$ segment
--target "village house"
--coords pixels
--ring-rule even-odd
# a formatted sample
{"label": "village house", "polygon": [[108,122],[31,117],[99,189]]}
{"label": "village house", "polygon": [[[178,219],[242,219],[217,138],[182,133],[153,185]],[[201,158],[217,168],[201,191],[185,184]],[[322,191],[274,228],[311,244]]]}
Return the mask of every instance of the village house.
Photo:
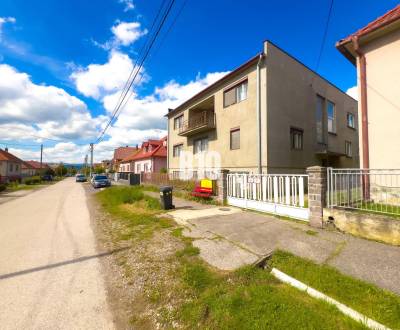
{"label": "village house", "polygon": [[133,153],[139,148],[137,147],[132,147],[126,146],[124,147],[120,147],[115,149],[114,151],[114,155],[112,161],[112,167],[114,171],[118,172],[120,169],[120,165],[121,161],[122,161]]}
{"label": "village house", "polygon": [[151,172],[159,172],[163,169],[167,169],[167,139],[166,137],[160,140],[150,140],[143,142],[141,147],[138,152],[134,155],[127,158],[122,165],[126,166],[130,165],[127,172],[130,172],[138,174],[144,172],[146,173]]}
{"label": "village house", "polygon": [[399,127],[400,115],[400,4],[393,9],[361,29],[338,42],[336,47],[357,69],[357,84],[359,99],[358,109],[359,115],[360,139],[360,155],[362,168],[385,169],[400,169],[400,131]]}
{"label": "village house", "polygon": [[138,147],[137,146],[133,152],[132,152],[125,158],[120,162],[120,164],[118,172],[123,173],[129,173],[134,172],[134,163],[133,159],[141,150],[142,149]]}
{"label": "village house", "polygon": [[[219,152],[222,168],[235,172],[262,173],[303,173],[308,166],[318,165],[340,167],[359,167],[358,148],[357,106],[357,101],[293,57],[269,41],[264,41],[263,51],[222,78],[174,109],[170,109],[167,115],[168,121],[168,171],[174,175],[180,175],[180,155],[185,151],[195,156],[208,151]],[[195,176],[200,165],[198,157],[193,157],[192,168]]]}
{"label": "village house", "polygon": [[36,170],[34,166],[33,166],[29,163],[25,161],[23,161],[21,168],[21,176],[24,177],[31,177],[36,175]]}
{"label": "village house", "polygon": [[0,149],[0,183],[2,183],[21,180],[21,173],[23,161],[17,157],[12,154],[8,152],[8,148]]}
{"label": "village house", "polygon": [[47,170],[53,169],[46,163],[45,163],[38,161],[31,160],[29,161],[25,161],[23,162],[30,166],[34,169],[34,175],[41,175]]}

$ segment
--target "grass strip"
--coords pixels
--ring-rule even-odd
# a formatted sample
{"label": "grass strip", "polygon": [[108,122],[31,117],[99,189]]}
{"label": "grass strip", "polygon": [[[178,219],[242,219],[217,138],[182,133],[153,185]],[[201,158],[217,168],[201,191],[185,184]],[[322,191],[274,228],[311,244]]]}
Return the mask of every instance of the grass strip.
{"label": "grass strip", "polygon": [[393,329],[400,329],[400,297],[392,293],[360,280],[344,275],[334,268],[326,265],[318,265],[313,262],[293,255],[287,252],[281,251],[276,251],[270,261],[269,265],[278,269],[285,273],[331,297],[365,315]]}

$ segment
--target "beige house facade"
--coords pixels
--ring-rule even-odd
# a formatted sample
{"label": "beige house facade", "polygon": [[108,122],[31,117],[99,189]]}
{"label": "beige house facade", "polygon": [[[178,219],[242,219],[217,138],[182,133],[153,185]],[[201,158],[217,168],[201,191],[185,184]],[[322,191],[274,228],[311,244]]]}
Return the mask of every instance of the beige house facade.
{"label": "beige house facade", "polygon": [[348,95],[269,41],[264,41],[262,52],[176,108],[168,111],[168,173],[177,174],[182,170],[181,159],[182,154],[193,155],[192,167],[195,172],[205,163],[200,156],[205,153],[218,153],[222,168],[235,172],[260,173],[304,173],[308,166],[318,165],[340,167],[359,167],[358,150],[357,102]]}
{"label": "beige house facade", "polygon": [[337,49],[357,67],[357,82],[359,101],[360,152],[361,167],[375,169],[400,169],[400,130],[399,126],[400,120],[400,5],[369,24],[365,27],[337,43]]}

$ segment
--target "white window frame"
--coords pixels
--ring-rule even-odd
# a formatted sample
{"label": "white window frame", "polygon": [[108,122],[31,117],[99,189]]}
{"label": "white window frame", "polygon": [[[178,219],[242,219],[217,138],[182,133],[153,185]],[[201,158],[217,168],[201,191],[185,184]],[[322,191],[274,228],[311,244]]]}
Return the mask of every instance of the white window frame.
{"label": "white window frame", "polygon": [[[332,133],[336,134],[336,111],[336,107],[335,103],[329,100],[326,100],[326,108],[328,129],[328,133]],[[333,114],[333,118],[329,113],[330,105],[332,105]]]}
{"label": "white window frame", "polygon": [[351,157],[353,156],[352,149],[352,143],[353,142],[345,140],[345,153],[346,157],[352,158]]}
{"label": "white window frame", "polygon": [[[353,129],[357,128],[355,126],[355,115],[353,113],[349,112],[348,112],[346,117],[347,125],[349,128],[353,128]],[[351,121],[348,119],[352,118],[352,120]]]}
{"label": "white window frame", "polygon": [[[208,145],[209,141],[208,137],[203,137],[201,138],[195,139],[193,142],[193,153],[196,154],[203,152],[209,151],[208,150]],[[200,150],[195,150],[197,149],[196,144],[198,142],[200,142]]]}
{"label": "white window frame", "polygon": [[176,117],[174,117],[174,130],[179,129],[183,126],[184,115],[182,114]]}
{"label": "white window frame", "polygon": [[181,154],[183,150],[183,144],[178,144],[173,146],[173,157],[180,157]]}

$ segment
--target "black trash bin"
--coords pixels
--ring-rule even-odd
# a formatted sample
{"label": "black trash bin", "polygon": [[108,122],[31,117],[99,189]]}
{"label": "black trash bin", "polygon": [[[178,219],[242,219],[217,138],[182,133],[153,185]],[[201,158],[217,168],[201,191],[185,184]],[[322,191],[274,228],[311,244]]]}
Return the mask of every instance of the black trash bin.
{"label": "black trash bin", "polygon": [[164,187],[160,187],[160,196],[162,208],[165,210],[172,209],[174,208],[174,205],[172,203],[172,191],[174,189],[170,186],[162,186]]}

